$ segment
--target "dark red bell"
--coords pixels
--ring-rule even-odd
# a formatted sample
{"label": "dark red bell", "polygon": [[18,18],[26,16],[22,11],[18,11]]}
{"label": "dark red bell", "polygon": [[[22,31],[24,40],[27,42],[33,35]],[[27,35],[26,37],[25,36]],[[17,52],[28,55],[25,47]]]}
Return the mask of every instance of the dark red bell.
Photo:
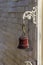
{"label": "dark red bell", "polygon": [[19,43],[18,48],[22,48],[20,49],[25,48],[29,48],[29,41],[28,37],[20,37],[19,39]]}

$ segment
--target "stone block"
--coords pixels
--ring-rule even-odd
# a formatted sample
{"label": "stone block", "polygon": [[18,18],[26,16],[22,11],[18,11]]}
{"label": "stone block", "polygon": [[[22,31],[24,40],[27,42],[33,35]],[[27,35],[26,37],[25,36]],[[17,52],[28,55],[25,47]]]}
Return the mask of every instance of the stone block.
{"label": "stone block", "polygon": [[11,6],[8,10],[8,12],[17,12],[17,7],[12,8]]}
{"label": "stone block", "polygon": [[16,13],[15,12],[13,13],[8,13],[8,17],[15,18],[16,17]]}
{"label": "stone block", "polygon": [[8,19],[8,26],[11,22],[11,24],[16,24],[18,20],[17,18],[11,18],[13,17],[9,18]]}
{"label": "stone block", "polygon": [[22,18],[18,18],[18,24],[21,25],[22,25],[23,21],[23,19]]}
{"label": "stone block", "polygon": [[25,7],[25,11],[31,11],[33,6],[29,5],[30,6]]}
{"label": "stone block", "polygon": [[24,13],[19,12],[17,13],[16,14],[17,19],[18,18],[22,18],[23,14]]}
{"label": "stone block", "polygon": [[11,13],[11,18],[15,18],[16,17],[16,13]]}
{"label": "stone block", "polygon": [[24,10],[25,12],[24,7],[17,7],[17,12],[24,12]]}

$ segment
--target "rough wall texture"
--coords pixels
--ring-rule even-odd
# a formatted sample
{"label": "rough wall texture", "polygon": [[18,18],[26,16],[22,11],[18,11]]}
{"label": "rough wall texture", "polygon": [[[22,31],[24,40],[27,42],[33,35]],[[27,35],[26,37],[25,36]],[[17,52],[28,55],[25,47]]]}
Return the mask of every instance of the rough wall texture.
{"label": "rough wall texture", "polygon": [[[33,5],[32,3],[34,3],[34,1],[33,2],[31,0],[25,0],[25,3],[24,3],[24,1],[19,2],[14,4],[13,1],[10,1],[10,0],[6,1],[6,0],[0,0],[0,65],[20,65],[21,64],[21,65],[26,65],[24,63],[25,60],[31,60],[32,62],[35,63],[35,62],[33,62],[34,61],[36,60],[36,55],[35,56],[36,48],[35,47],[36,47],[35,30],[36,28],[34,24],[30,22],[30,23],[28,23],[29,26],[28,27],[29,27],[29,39],[30,39],[30,42],[32,44],[33,50],[32,51],[27,51],[22,49],[22,50],[17,48],[18,44],[19,44],[19,41],[18,40],[21,34],[22,34],[22,25],[21,25],[22,24],[22,16],[25,10],[26,11],[26,10],[32,10],[32,7],[35,6],[36,4]],[[33,57],[35,60],[34,60],[31,57]],[[12,5],[11,5],[12,2]],[[21,3],[21,2],[23,2]],[[25,3],[27,3],[25,4]],[[28,3],[30,3],[28,4]],[[13,7],[11,8],[11,7]],[[30,57],[30,56],[32,56]],[[30,1],[30,2],[29,2]],[[35,65],[35,64],[34,65]]]}

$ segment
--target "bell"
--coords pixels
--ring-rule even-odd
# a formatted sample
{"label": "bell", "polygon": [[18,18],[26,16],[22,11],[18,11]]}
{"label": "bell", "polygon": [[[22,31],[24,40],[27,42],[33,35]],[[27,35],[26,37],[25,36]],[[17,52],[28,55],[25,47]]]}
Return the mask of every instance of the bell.
{"label": "bell", "polygon": [[27,34],[29,34],[25,32],[27,32],[26,27],[25,21],[23,19],[22,30],[22,34],[19,39],[19,43],[18,48],[22,49],[29,48],[29,40]]}
{"label": "bell", "polygon": [[19,43],[18,48],[22,49],[29,48],[29,42],[28,37],[20,37],[19,39]]}

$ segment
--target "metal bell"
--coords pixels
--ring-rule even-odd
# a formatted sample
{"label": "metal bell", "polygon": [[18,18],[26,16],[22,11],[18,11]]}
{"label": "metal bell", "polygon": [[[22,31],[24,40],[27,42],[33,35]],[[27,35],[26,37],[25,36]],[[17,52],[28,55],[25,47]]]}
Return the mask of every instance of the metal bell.
{"label": "metal bell", "polygon": [[20,37],[19,39],[19,43],[18,48],[22,49],[29,48],[29,42],[28,37]]}

